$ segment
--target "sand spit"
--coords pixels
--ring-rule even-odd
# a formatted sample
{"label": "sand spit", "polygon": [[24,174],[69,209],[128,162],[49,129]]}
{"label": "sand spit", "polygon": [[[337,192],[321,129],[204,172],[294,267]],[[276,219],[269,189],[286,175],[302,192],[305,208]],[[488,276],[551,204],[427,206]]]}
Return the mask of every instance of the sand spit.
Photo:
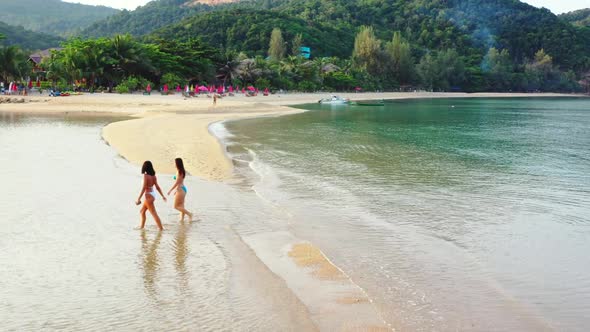
{"label": "sand spit", "polygon": [[[229,179],[232,174],[232,166],[219,143],[209,132],[208,127],[215,122],[251,117],[291,114],[302,111],[287,106],[314,102],[331,95],[331,93],[311,93],[309,94],[279,94],[268,96],[247,97],[243,95],[219,99],[217,105],[213,105],[213,99],[205,96],[186,98],[179,95],[156,95],[146,96],[139,94],[128,95],[110,94],[88,94],[79,96],[59,97],[50,98],[45,95],[23,97],[25,102],[16,104],[12,103],[0,104],[0,111],[49,115],[118,116],[131,116],[137,119],[113,123],[105,127],[103,133],[103,138],[125,158],[135,164],[140,165],[145,159],[154,162],[157,172],[174,173],[173,159],[179,156],[187,160],[187,170],[193,175],[204,179],[220,181]],[[546,97],[573,96],[560,94],[460,93],[419,93],[351,93],[338,95],[355,100],[429,98],[492,97]]]}

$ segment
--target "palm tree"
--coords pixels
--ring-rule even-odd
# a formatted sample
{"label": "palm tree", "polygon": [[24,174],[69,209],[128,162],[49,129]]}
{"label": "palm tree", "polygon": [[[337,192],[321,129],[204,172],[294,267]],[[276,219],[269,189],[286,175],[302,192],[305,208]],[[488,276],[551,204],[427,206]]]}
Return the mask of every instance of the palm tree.
{"label": "palm tree", "polygon": [[6,80],[14,80],[22,78],[27,72],[28,67],[27,59],[24,53],[21,49],[16,46],[9,46],[0,48],[0,77]]}
{"label": "palm tree", "polygon": [[83,76],[89,79],[89,86],[94,87],[96,79],[104,74],[105,68],[107,65],[107,60],[106,51],[104,47],[93,41],[88,41],[81,47],[81,51],[83,60]]}
{"label": "palm tree", "polygon": [[262,71],[258,68],[255,59],[246,59],[241,61],[237,69],[239,74],[239,78],[245,83],[254,83],[258,77],[262,74]]}
{"label": "palm tree", "polygon": [[240,62],[235,59],[228,59],[225,65],[220,68],[217,77],[219,80],[223,80],[224,86],[228,82],[232,83],[240,77],[240,68],[239,70]]}
{"label": "palm tree", "polygon": [[120,72],[128,74],[132,74],[140,72],[143,68],[153,69],[151,64],[147,62],[147,58],[143,57],[141,50],[137,43],[132,38],[130,35],[116,35],[111,42],[113,60],[115,60],[113,67],[113,72]]}
{"label": "palm tree", "polygon": [[41,66],[46,69],[46,77],[54,83],[61,77],[64,75],[64,71],[63,64],[60,60],[60,55],[54,51],[50,56],[50,57],[44,60]]}
{"label": "palm tree", "polygon": [[72,47],[68,47],[63,50],[60,55],[60,59],[62,63],[63,67],[62,67],[70,82],[71,83],[81,78],[82,76],[83,60],[78,50]]}

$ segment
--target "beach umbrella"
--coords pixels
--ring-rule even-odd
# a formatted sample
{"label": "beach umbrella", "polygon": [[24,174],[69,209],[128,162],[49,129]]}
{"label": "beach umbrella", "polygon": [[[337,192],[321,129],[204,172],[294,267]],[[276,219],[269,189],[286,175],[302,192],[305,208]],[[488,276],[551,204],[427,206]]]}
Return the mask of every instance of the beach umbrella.
{"label": "beach umbrella", "polygon": [[268,94],[269,93],[269,89],[267,88],[266,88],[263,90],[265,91],[263,92]]}
{"label": "beach umbrella", "polygon": [[233,93],[234,91],[233,86],[230,86],[229,89],[229,93]]}
{"label": "beach umbrella", "polygon": [[220,86],[219,86],[217,90],[218,95],[219,94],[223,94],[224,90],[224,87]]}
{"label": "beach umbrella", "polygon": [[242,88],[242,94],[245,94],[246,92],[245,88]]}
{"label": "beach umbrella", "polygon": [[177,85],[176,90],[177,94],[179,92],[181,92],[181,88],[180,85]]}
{"label": "beach umbrella", "polygon": [[166,83],[163,88],[163,90],[166,94],[169,90],[168,86]]}
{"label": "beach umbrella", "polygon": [[253,86],[249,86],[246,88],[250,91],[256,91],[256,87],[255,89]]}
{"label": "beach umbrella", "polygon": [[149,94],[151,91],[151,84],[148,83],[147,88],[146,86],[146,90]]}
{"label": "beach umbrella", "polygon": [[206,91],[210,90],[205,86],[203,85],[198,88],[200,92],[201,91]]}

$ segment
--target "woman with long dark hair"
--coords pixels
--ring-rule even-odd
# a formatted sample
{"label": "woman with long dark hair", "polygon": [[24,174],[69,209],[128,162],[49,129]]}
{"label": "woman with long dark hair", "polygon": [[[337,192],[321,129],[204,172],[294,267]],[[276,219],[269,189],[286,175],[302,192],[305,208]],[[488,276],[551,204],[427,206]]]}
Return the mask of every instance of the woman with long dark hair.
{"label": "woman with long dark hair", "polygon": [[161,221],[156,211],[154,203],[156,196],[156,189],[159,193],[165,202],[166,198],[163,194],[160,187],[157,182],[156,174],[151,161],[145,161],[142,166],[143,182],[142,189],[136,202],[136,206],[141,204],[141,198],[145,193],[145,201],[140,211],[141,219],[140,229],[144,228],[146,220],[146,212],[149,210],[153,217],[159,229],[163,230]]}
{"label": "woman with long dark hair", "polygon": [[170,195],[172,191],[176,189],[174,204],[174,208],[180,212],[181,212],[181,216],[180,221],[184,221],[185,214],[189,216],[189,221],[192,220],[193,215],[185,209],[184,205],[187,192],[187,188],[184,184],[184,180],[186,176],[186,172],[184,166],[182,158],[176,158],[175,163],[177,170],[177,174],[174,178],[176,181],[172,188],[168,191],[168,195]]}

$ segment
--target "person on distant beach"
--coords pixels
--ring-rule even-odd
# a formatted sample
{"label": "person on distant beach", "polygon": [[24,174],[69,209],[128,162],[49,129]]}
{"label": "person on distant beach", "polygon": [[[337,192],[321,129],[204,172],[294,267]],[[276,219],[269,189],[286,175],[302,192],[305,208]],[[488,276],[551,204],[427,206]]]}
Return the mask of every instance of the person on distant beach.
{"label": "person on distant beach", "polygon": [[213,105],[215,106],[217,102],[217,94],[214,94],[213,99]]}
{"label": "person on distant beach", "polygon": [[168,195],[170,195],[172,191],[176,189],[175,196],[174,204],[174,208],[180,212],[181,212],[181,216],[180,221],[183,222],[186,214],[191,222],[193,215],[185,209],[184,205],[187,192],[187,188],[184,184],[184,180],[186,176],[186,172],[184,166],[182,158],[176,158],[175,163],[177,170],[177,174],[174,178],[176,181],[172,188],[168,191]]}
{"label": "person on distant beach", "polygon": [[141,223],[139,229],[143,229],[146,221],[146,212],[149,210],[153,217],[159,229],[163,230],[161,221],[156,211],[154,203],[156,196],[156,192],[153,187],[155,187],[165,202],[166,198],[162,192],[160,187],[157,182],[156,174],[151,161],[144,161],[142,168],[143,180],[142,189],[135,205],[141,205],[141,198],[145,193],[145,201],[140,211],[141,217]]}

